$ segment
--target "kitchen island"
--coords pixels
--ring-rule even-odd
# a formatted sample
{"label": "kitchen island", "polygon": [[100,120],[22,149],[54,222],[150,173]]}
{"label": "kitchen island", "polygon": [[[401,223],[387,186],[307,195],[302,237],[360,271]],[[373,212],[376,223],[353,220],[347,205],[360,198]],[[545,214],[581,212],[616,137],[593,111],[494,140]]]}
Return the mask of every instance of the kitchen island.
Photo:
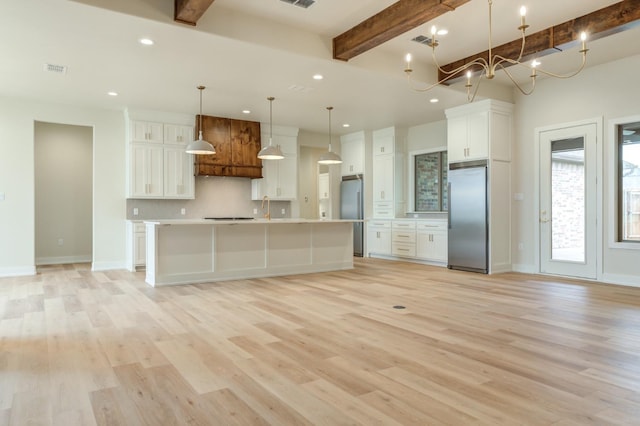
{"label": "kitchen island", "polygon": [[153,286],[198,283],[226,280],[254,278],[349,269],[353,268],[353,220],[264,219],[248,220],[198,220],[169,220],[145,221],[146,231],[146,282]]}

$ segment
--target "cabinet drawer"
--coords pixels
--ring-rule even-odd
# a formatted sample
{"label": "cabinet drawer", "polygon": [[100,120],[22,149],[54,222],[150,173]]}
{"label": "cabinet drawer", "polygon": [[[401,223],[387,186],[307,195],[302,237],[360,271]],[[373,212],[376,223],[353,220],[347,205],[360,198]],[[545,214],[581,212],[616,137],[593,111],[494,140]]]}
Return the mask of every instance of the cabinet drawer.
{"label": "cabinet drawer", "polygon": [[406,230],[415,230],[416,228],[416,222],[414,221],[405,220],[401,221],[393,221],[393,226],[392,224],[393,229]]}
{"label": "cabinet drawer", "polygon": [[370,221],[367,225],[371,228],[391,228],[391,222],[389,221]]}
{"label": "cabinet drawer", "polygon": [[409,244],[397,242],[392,242],[392,255],[397,256],[411,257],[415,257],[416,251],[415,244]]}
{"label": "cabinet drawer", "polygon": [[447,221],[418,221],[415,228],[419,231],[430,232],[430,231],[445,230],[447,229]]}
{"label": "cabinet drawer", "polygon": [[404,231],[394,230],[392,234],[392,238],[394,242],[400,242],[415,243],[416,239],[416,233],[412,231]]}
{"label": "cabinet drawer", "polygon": [[146,231],[146,227],[145,223],[141,222],[139,223],[134,223],[134,232],[137,233],[145,233]]}
{"label": "cabinet drawer", "polygon": [[374,208],[373,216],[377,218],[388,218],[390,219],[394,217],[394,214],[393,209],[389,208],[390,209],[386,209]]}

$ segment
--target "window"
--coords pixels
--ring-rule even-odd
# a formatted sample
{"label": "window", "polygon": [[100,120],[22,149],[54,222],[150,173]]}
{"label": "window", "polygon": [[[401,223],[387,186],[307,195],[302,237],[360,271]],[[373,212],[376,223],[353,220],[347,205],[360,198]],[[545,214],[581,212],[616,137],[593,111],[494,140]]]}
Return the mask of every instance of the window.
{"label": "window", "polygon": [[447,175],[448,167],[446,151],[438,151],[436,152],[423,153],[413,155],[413,160],[414,180],[413,184],[414,192],[414,212],[440,211],[448,211]]}
{"label": "window", "polygon": [[618,174],[617,178],[618,212],[617,216],[618,232],[618,242],[640,242],[640,122],[633,123],[621,124],[617,126],[617,165]]}

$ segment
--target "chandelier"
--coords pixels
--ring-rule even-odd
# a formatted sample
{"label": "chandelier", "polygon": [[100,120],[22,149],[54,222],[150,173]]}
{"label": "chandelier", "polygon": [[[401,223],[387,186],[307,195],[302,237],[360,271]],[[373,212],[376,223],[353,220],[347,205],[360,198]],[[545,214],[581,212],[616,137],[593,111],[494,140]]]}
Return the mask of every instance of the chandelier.
{"label": "chandelier", "polygon": [[[425,92],[457,76],[466,70],[466,88],[468,101],[472,102],[475,98],[483,76],[490,80],[494,78],[497,69],[502,70],[520,92],[524,95],[529,95],[535,90],[536,77],[540,74],[556,78],[569,78],[578,74],[585,67],[587,50],[586,45],[587,34],[583,31],[580,36],[581,44],[582,63],[576,71],[568,74],[556,74],[539,68],[540,63],[534,58],[529,64],[522,62],[525,45],[525,31],[530,26],[525,23],[526,9],[523,5],[520,10],[521,23],[518,28],[521,32],[521,48],[517,58],[508,58],[492,53],[492,0],[488,0],[489,16],[489,49],[487,58],[477,58],[459,67],[449,71],[442,68],[437,61],[435,51],[438,44],[436,37],[438,30],[434,25],[431,29],[431,40],[427,43],[432,49],[432,58],[438,70],[445,76],[437,82],[426,87],[418,88],[412,86],[411,81],[411,54],[406,54],[406,69],[404,70],[411,88],[419,92]],[[525,88],[517,82],[506,66],[510,65],[517,65],[530,69],[530,88]],[[475,85],[472,82],[472,76],[479,70]]]}

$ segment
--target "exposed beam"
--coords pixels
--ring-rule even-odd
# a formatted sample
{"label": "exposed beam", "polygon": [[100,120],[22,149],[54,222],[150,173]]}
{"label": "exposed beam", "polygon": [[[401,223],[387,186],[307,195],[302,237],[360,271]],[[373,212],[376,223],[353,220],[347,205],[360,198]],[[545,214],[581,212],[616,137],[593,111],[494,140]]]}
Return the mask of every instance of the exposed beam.
{"label": "exposed beam", "polygon": [[471,0],[400,0],[373,16],[333,39],[333,57],[340,60],[347,61],[362,53],[398,36],[466,3]]}
{"label": "exposed beam", "polygon": [[198,20],[205,12],[213,2],[215,0],[175,0],[174,13],[174,20],[183,23],[190,25],[195,26]]}
{"label": "exposed beam", "polygon": [[[543,56],[569,48],[579,43],[579,35],[582,31],[586,31],[591,41],[630,29],[640,24],[640,0],[625,0],[588,14],[526,36],[526,42],[522,60],[527,60]],[[491,49],[493,54],[509,58],[517,58],[521,47],[521,38]],[[478,58],[488,58],[488,50],[442,66],[444,70],[451,71]],[[464,75],[461,74],[448,80],[449,84]],[[447,77],[445,73],[439,72],[439,80]]]}

